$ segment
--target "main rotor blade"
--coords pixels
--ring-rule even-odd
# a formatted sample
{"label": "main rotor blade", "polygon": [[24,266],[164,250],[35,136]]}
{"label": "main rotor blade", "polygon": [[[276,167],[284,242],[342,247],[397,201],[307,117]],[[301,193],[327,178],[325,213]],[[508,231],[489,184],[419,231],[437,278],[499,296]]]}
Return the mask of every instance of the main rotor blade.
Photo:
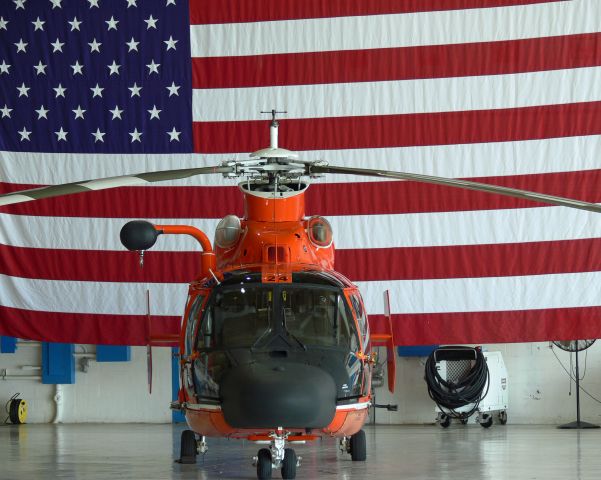
{"label": "main rotor blade", "polygon": [[227,166],[217,166],[215,167],[205,167],[159,171],[105,178],[37,188],[0,195],[0,206],[3,206],[65,195],[76,193],[116,188],[126,186],[143,185],[149,183],[187,178],[195,175],[223,173],[229,173],[233,171],[233,167]]}
{"label": "main rotor blade", "polygon": [[346,167],[313,165],[309,167],[310,174],[327,173],[346,174],[406,180],[410,180],[420,182],[447,186],[464,189],[473,190],[497,194],[544,203],[552,205],[564,206],[599,213],[601,213],[601,205],[568,198],[550,195],[523,190],[471,181],[401,172]]}

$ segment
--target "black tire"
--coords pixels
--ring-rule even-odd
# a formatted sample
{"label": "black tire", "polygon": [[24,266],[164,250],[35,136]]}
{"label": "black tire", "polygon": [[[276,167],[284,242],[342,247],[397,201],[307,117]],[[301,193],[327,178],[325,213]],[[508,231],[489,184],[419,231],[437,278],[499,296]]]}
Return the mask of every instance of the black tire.
{"label": "black tire", "polygon": [[468,423],[469,417],[460,417],[460,422],[462,425],[466,425]]}
{"label": "black tire", "polygon": [[197,449],[197,445],[195,433],[191,430],[184,430],[181,435],[180,452],[180,457],[179,462],[183,464],[191,464],[196,463]]}
{"label": "black tire", "polygon": [[351,436],[350,443],[350,450],[352,461],[366,461],[366,440],[365,431],[361,430]]}
{"label": "black tire", "polygon": [[480,422],[480,424],[483,428],[487,428],[491,427],[493,423],[493,419],[491,415],[486,414],[482,416],[484,420]]}
{"label": "black tire", "polygon": [[272,461],[271,454],[269,449],[264,448],[259,450],[258,454],[257,463],[257,478],[260,480],[268,480],[272,478]]}
{"label": "black tire", "polygon": [[505,411],[500,411],[498,415],[498,420],[501,425],[505,425],[507,422],[507,412]]}
{"label": "black tire", "polygon": [[285,451],[283,462],[282,461],[281,474],[283,479],[296,479],[297,456],[294,450],[290,448],[286,448]]}
{"label": "black tire", "polygon": [[443,413],[440,417],[438,422],[441,427],[446,429],[447,428],[449,427],[451,423],[451,419],[448,415],[444,414]]}

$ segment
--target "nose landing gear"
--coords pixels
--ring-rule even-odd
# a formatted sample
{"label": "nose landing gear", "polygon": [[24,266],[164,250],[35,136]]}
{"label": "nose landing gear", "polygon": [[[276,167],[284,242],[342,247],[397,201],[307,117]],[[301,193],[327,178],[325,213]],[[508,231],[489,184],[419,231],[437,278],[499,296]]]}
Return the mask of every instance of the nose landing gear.
{"label": "nose landing gear", "polygon": [[184,430],[181,435],[180,452],[180,458],[177,463],[186,464],[192,464],[196,463],[196,458],[197,454],[203,454],[207,452],[208,448],[205,436],[200,436],[198,440],[195,433],[191,430]]}
{"label": "nose landing gear", "polygon": [[253,458],[253,464],[257,469],[257,476],[259,480],[267,480],[272,478],[272,470],[280,468],[283,479],[296,479],[296,470],[300,465],[302,457],[296,455],[294,449],[285,447],[289,434],[279,430],[270,435],[272,441],[260,441],[256,443],[269,443],[269,448],[264,448],[260,449],[257,456]]}

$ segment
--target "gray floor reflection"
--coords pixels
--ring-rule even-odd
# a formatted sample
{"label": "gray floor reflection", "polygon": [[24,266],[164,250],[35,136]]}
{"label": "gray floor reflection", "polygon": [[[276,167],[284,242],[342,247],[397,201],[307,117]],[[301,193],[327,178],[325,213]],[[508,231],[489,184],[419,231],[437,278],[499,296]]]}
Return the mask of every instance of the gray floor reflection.
{"label": "gray floor reflection", "polygon": [[[408,480],[473,478],[478,479],[561,479],[596,480],[601,477],[601,458],[598,454],[601,431],[580,431],[558,430],[551,426],[495,426],[486,430],[476,425],[453,425],[446,430],[433,426],[367,426],[368,461],[364,463],[353,462],[338,452],[336,440],[330,439],[297,448],[297,453],[303,456],[303,463],[298,473],[298,479],[401,479]],[[81,424],[77,425],[37,425],[5,426],[0,428],[0,479],[9,480],[41,478],[130,479],[256,479],[251,459],[259,447],[249,442],[220,439],[211,439],[209,452],[194,465],[181,465],[173,462],[179,453],[179,436],[183,426],[159,425],[130,425]],[[279,472],[274,472],[274,478],[280,478]]]}

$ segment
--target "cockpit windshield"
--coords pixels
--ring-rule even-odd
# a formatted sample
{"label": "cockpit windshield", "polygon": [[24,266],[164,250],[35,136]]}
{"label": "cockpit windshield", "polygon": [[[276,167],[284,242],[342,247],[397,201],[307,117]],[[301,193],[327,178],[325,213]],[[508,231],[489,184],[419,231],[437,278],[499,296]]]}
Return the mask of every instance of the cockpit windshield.
{"label": "cockpit windshield", "polygon": [[215,291],[206,308],[199,330],[197,348],[202,351],[245,347],[249,348],[264,344],[264,339],[279,333],[305,348],[314,347],[342,347],[346,349],[355,350],[358,344],[357,335],[352,315],[344,296],[342,289],[332,286],[305,284],[293,284],[279,285],[256,283],[223,286]]}

